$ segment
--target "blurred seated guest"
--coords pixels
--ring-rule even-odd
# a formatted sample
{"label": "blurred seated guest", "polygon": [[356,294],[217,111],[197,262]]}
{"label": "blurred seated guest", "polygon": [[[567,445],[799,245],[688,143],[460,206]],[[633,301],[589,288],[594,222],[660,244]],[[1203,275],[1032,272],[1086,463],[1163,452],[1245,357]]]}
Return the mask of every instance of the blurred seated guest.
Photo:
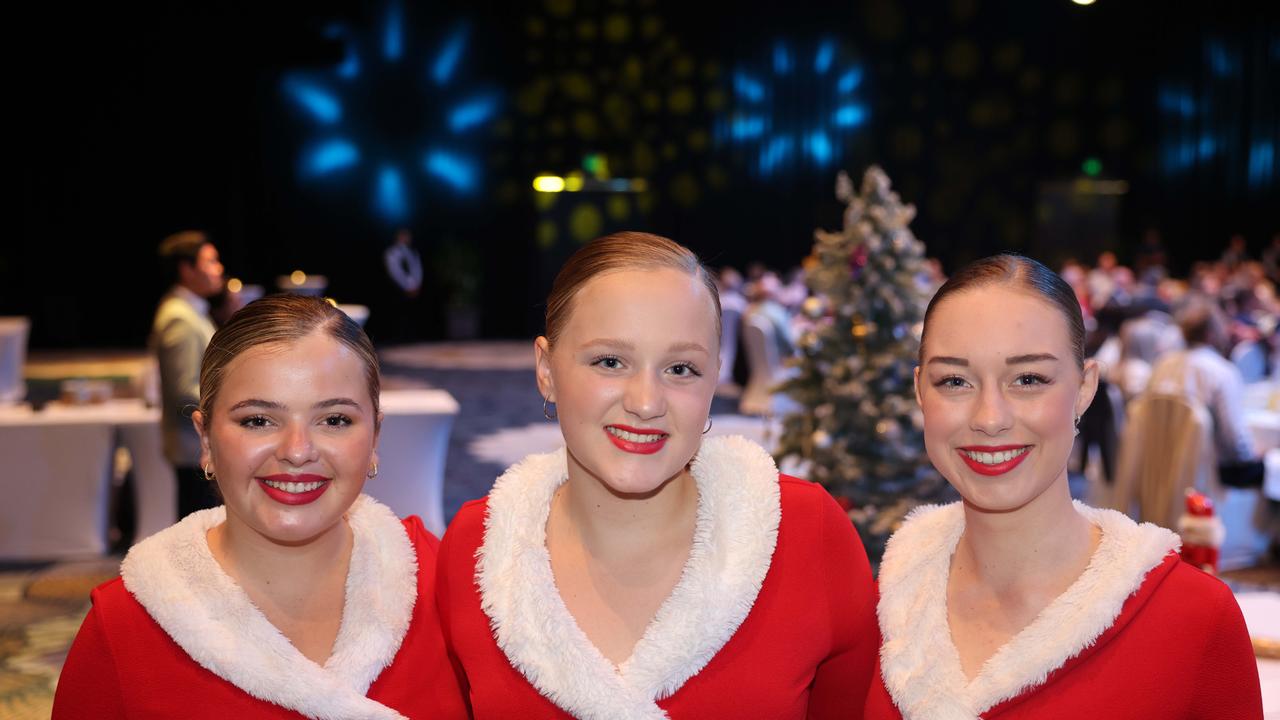
{"label": "blurred seated guest", "polygon": [[199,401],[201,359],[215,331],[210,314],[210,299],[223,292],[223,268],[216,248],[204,233],[192,230],[177,233],[162,240],[158,253],[170,287],[157,308],[149,341],[150,350],[157,358],[159,371],[161,424],[165,456],[174,467],[178,485],[177,514],[180,519],[194,511],[219,505],[199,467],[200,443],[190,418]]}
{"label": "blurred seated guest", "polygon": [[930,297],[945,283],[947,278],[940,260],[934,257],[925,257],[922,263],[921,270],[915,279],[917,285]]}
{"label": "blurred seated guest", "polygon": [[1247,245],[1245,237],[1238,233],[1233,235],[1229,238],[1227,247],[1224,251],[1219,261],[1228,271],[1232,271],[1240,264],[1248,260]]}
{"label": "blurred seated guest", "polygon": [[735,381],[735,369],[738,358],[739,339],[742,319],[749,303],[743,293],[744,278],[734,267],[724,266],[715,277],[715,280],[721,303],[723,323],[721,328],[720,361],[717,392],[731,396],[739,393],[741,389]]}
{"label": "blurred seated guest", "polygon": [[782,286],[777,274],[771,271],[765,271],[759,279],[747,285],[747,296],[749,303],[743,318],[745,322],[757,317],[765,319],[773,327],[775,340],[778,350],[778,357],[784,359],[794,354],[796,347],[791,315],[778,299]]}
{"label": "blurred seated guest", "polygon": [[1262,475],[1262,463],[1245,422],[1243,399],[1244,384],[1239,370],[1223,356],[1221,349],[1226,341],[1226,323],[1221,310],[1208,298],[1199,297],[1188,300],[1175,316],[1186,344],[1186,349],[1167,354],[1154,366],[1148,388],[1148,392],[1185,397],[1203,405],[1208,411],[1212,421],[1214,442],[1221,482],[1233,485],[1251,485],[1255,479],[1260,483]]}
{"label": "blurred seated guest", "polygon": [[1261,261],[1264,271],[1269,279],[1274,283],[1280,284],[1280,232],[1272,236],[1270,244],[1264,249],[1261,255]]}
{"label": "blurred seated guest", "polygon": [[1167,277],[1166,258],[1160,231],[1154,227],[1148,227],[1144,232],[1137,251],[1134,257],[1134,271],[1143,285],[1154,286]]}
{"label": "blurred seated guest", "polygon": [[1108,251],[1104,251],[1097,257],[1097,265],[1087,273],[1086,280],[1088,294],[1092,309],[1096,312],[1110,303],[1117,286],[1116,272],[1119,266],[1115,253]]}
{"label": "blurred seated guest", "polygon": [[433,597],[438,542],[415,516],[401,521],[386,507],[361,494],[365,481],[377,476],[380,384],[376,355],[365,333],[346,315],[319,298],[285,294],[252,302],[216,333],[203,359],[200,405],[190,420],[199,436],[203,470],[225,500],[225,506],[197,512],[133,547],[121,565],[121,576],[92,591],[93,605],[69,652],[55,695],[53,719],[88,718],[465,718],[465,705],[445,647]]}
{"label": "blurred seated guest", "polygon": [[1111,382],[1120,389],[1125,402],[1129,401],[1146,390],[1155,363],[1162,357],[1185,346],[1181,332],[1167,313],[1152,311],[1125,321],[1120,328],[1120,359],[1110,373]]}
{"label": "blurred seated guest", "polygon": [[1059,274],[1062,278],[1073,290],[1082,311],[1086,332],[1090,332],[1096,328],[1096,324],[1090,299],[1090,291],[1088,286],[1086,269],[1075,259],[1068,259],[1063,265]]}
{"label": "blurred seated guest", "polygon": [[806,274],[802,267],[796,266],[788,272],[786,281],[781,287],[778,293],[778,300],[789,313],[793,314],[798,313],[805,300],[809,297],[809,289],[806,283]]}

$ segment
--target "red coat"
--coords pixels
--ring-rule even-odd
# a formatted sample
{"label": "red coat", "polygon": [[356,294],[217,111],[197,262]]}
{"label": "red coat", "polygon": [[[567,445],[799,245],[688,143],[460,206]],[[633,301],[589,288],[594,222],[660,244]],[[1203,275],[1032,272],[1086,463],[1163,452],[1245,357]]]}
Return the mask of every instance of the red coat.
{"label": "red coat", "polygon": [[[466,718],[465,707],[445,651],[433,600],[437,539],[426,531],[418,517],[411,517],[395,525],[403,528],[417,559],[416,594],[407,630],[385,669],[369,668],[377,676],[364,696],[386,708],[365,701],[321,674],[285,671],[273,676],[270,664],[263,679],[270,685],[300,689],[305,702],[293,710],[259,698],[197,663],[149,613],[119,577],[100,586],[92,592],[93,605],[72,646],[57,687],[53,713],[54,720],[130,718],[236,719],[322,717],[398,717],[397,712],[408,718]],[[229,646],[200,648],[249,656],[244,647],[236,648],[237,638],[227,638]],[[202,643],[205,639],[185,637],[187,643]],[[211,629],[210,636],[217,638],[220,631]],[[372,658],[356,658],[356,664]]]}
{"label": "red coat", "polygon": [[[1073,718],[1117,720],[1261,720],[1262,712],[1257,665],[1242,616],[1230,590],[1222,582],[1179,560],[1174,537],[1167,546],[1148,540],[1168,530],[1128,522],[1141,542],[1116,548],[1116,557],[1153,557],[1155,565],[1140,561],[1136,590],[1120,587],[1122,605],[1114,620],[1104,621],[1094,641],[1074,633],[1076,626],[1063,635],[1080,638],[1086,645],[1048,670],[1046,678],[1029,671],[1008,697],[978,711],[981,718],[1003,720]],[[935,698],[958,691],[945,668],[933,667],[925,659],[919,667],[919,692],[909,682],[874,682],[867,700],[865,718],[900,720],[905,715],[939,720],[976,716]],[[955,651],[949,643],[939,643],[936,638],[901,636],[903,644],[921,643],[934,658]],[[1015,673],[1026,669],[1036,661],[1017,654],[1004,658]],[[916,604],[909,612],[922,616],[930,594],[915,592]],[[1104,517],[1103,523],[1116,522],[1113,511],[1086,510]],[[1104,523],[1104,544],[1108,534],[1119,535],[1130,529],[1109,530]],[[899,650],[882,651],[887,663]],[[882,627],[886,616],[885,599],[881,599]],[[1093,595],[1093,601],[1103,605],[1107,600]],[[912,714],[912,696],[920,702]],[[887,688],[892,684],[898,688],[896,695]],[[924,574],[918,567],[909,571]]]}
{"label": "red coat", "polygon": [[[636,691],[642,681],[619,682],[620,672],[592,648],[584,635],[560,648],[559,631],[539,635],[568,614],[549,579],[549,560],[542,581],[503,590],[524,599],[539,595],[548,601],[546,616],[532,615],[532,625],[515,627],[506,639],[521,662],[511,661],[494,636],[510,618],[491,607],[495,620],[481,606],[489,601],[476,580],[486,571],[476,554],[494,551],[510,557],[512,549],[484,548],[486,515],[494,523],[512,520],[500,508],[508,491],[527,506],[549,501],[550,493],[538,489],[527,462],[504,475],[489,498],[463,506],[445,536],[440,553],[438,599],[444,630],[476,718],[647,718],[667,716],[673,718],[857,718],[871,677],[876,646],[872,580],[866,555],[847,516],[820,486],[784,476],[779,480],[769,460],[770,478],[756,487],[772,488],[777,545],[763,556],[763,583],[745,617],[701,668],[677,668],[668,693]],[[752,474],[742,467],[764,462],[765,453],[707,440],[698,456],[704,463],[694,467],[695,477],[721,474],[729,483]],[[716,621],[695,620],[682,626],[695,642],[713,631]],[[702,605],[732,605],[740,599],[731,591],[700,594]],[[541,669],[542,692],[522,673],[536,670],[538,654],[559,658]],[[743,524],[743,533],[764,536],[769,524],[752,520]],[[691,614],[701,609],[676,606],[679,585],[662,609]],[[753,513],[753,501],[740,499],[728,512]],[[529,529],[546,520],[546,509],[526,515]],[[699,495],[715,494],[715,483],[699,478]],[[633,676],[642,674],[636,652],[628,663]],[[580,650],[585,661],[565,662],[565,658]],[[654,619],[642,643],[657,635]],[[604,675],[594,675],[590,664],[606,668]],[[725,465],[714,468],[718,449]],[[727,456],[736,454],[747,460],[730,462]],[[581,634],[573,624],[568,635]],[[505,583],[521,576],[504,575]]]}

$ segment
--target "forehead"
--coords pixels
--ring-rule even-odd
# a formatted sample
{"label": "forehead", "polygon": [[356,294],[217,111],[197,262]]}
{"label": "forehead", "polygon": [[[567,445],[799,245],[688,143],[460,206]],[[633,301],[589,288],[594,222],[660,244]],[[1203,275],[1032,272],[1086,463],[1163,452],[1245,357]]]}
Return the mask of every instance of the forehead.
{"label": "forehead", "polygon": [[198,252],[198,258],[202,260],[215,259],[218,255],[216,247],[211,243],[206,243],[201,246]]}
{"label": "forehead", "polygon": [[358,399],[368,395],[364,361],[353,350],[326,333],[316,332],[294,341],[270,343],[249,348],[228,363],[223,378],[223,390],[219,396],[225,401],[239,401],[231,396],[240,393],[252,393],[266,399],[274,395],[289,394],[331,397],[348,396]]}
{"label": "forehead", "polygon": [[[656,329],[673,336],[716,336],[716,319],[714,302],[701,278],[669,267],[649,270],[629,270],[606,273],[590,280],[575,294],[565,332],[594,334],[602,332],[619,333],[643,327],[648,333]],[[698,338],[698,342],[708,342],[703,338]]]}
{"label": "forehead", "polygon": [[1049,352],[1065,359],[1072,356],[1072,343],[1067,319],[1056,305],[1029,292],[996,285],[990,285],[950,295],[936,305],[926,328],[925,357],[943,355],[960,357],[1005,356],[1015,354]]}

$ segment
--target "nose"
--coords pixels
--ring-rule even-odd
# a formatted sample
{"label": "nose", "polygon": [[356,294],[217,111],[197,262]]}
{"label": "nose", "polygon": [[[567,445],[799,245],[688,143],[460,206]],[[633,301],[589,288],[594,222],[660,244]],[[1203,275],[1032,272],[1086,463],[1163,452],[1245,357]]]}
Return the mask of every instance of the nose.
{"label": "nose", "polygon": [[650,419],[662,416],[666,411],[666,399],[660,380],[645,372],[640,372],[631,377],[628,381],[624,397],[624,409],[630,414],[642,419]]}
{"label": "nose", "polygon": [[285,433],[278,451],[278,457],[283,461],[295,466],[302,466],[317,459],[316,447],[311,438],[310,428],[304,423],[295,423],[285,430]]}
{"label": "nose", "polygon": [[992,436],[996,436],[1008,430],[1012,424],[1012,413],[1006,397],[998,386],[988,385],[979,393],[971,420],[971,429]]}

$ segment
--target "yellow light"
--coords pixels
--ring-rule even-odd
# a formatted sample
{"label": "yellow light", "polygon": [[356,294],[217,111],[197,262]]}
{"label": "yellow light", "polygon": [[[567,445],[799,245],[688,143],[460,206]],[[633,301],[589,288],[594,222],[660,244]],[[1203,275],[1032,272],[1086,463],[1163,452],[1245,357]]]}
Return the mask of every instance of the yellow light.
{"label": "yellow light", "polygon": [[227,283],[227,290],[232,293],[237,293],[242,290],[243,284],[241,280],[237,278],[230,278]]}
{"label": "yellow light", "polygon": [[647,190],[647,183],[645,179],[641,178],[636,178],[631,181],[631,189],[633,192],[642,193]]}
{"label": "yellow light", "polygon": [[1096,0],[1073,0],[1071,1],[1078,5],[1085,6],[1093,4]]}
{"label": "yellow light", "polygon": [[296,270],[291,273],[290,278],[291,282],[295,285],[301,285],[305,283],[307,279],[306,274],[300,270]]}
{"label": "yellow light", "polygon": [[549,193],[560,192],[565,189],[565,182],[563,177],[544,175],[535,177],[533,181],[533,186],[536,191]]}
{"label": "yellow light", "polygon": [[564,180],[564,190],[571,192],[577,192],[581,190],[583,186],[583,177],[579,175],[572,175]]}

